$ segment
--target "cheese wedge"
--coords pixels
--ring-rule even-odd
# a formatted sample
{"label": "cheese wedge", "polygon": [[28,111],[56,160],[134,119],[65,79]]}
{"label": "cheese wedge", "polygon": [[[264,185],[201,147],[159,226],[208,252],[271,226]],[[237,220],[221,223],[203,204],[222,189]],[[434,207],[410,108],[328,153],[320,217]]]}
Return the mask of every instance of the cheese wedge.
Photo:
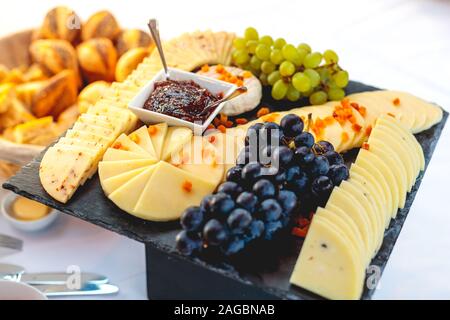
{"label": "cheese wedge", "polygon": [[182,213],[187,207],[199,204],[205,195],[212,193],[216,187],[216,184],[210,183],[172,165],[161,161],[157,168],[145,187],[135,208],[130,213],[136,216],[147,220],[158,221],[166,221],[178,219]]}
{"label": "cheese wedge", "polygon": [[154,165],[147,168],[141,173],[134,177],[109,195],[109,199],[110,199],[121,209],[127,212],[133,212],[134,209],[141,195],[139,190],[143,190],[145,186],[154,172],[158,165]]}
{"label": "cheese wedge", "polygon": [[359,204],[368,218],[369,224],[372,231],[372,242],[374,246],[371,251],[374,257],[379,246],[380,240],[380,234],[382,234],[384,230],[384,224],[382,227],[379,215],[375,210],[372,201],[371,203],[364,193],[348,181],[343,181],[339,187],[344,190],[351,194],[354,198]]}
{"label": "cheese wedge", "polygon": [[220,160],[216,154],[216,149],[206,138],[199,136],[194,136],[189,143],[185,144],[178,154],[172,156],[169,162],[180,169],[190,173],[197,177],[210,183],[218,185],[222,181],[224,174],[224,166],[220,162]]}
{"label": "cheese wedge", "polygon": [[184,127],[169,127],[166,134],[162,151],[161,160],[167,160],[173,155],[177,154],[186,143],[190,140],[193,135],[193,133],[191,129]]}
{"label": "cheese wedge", "polygon": [[372,255],[374,246],[373,239],[374,241],[373,231],[368,218],[364,210],[354,197],[346,191],[338,187],[335,187],[332,192],[325,208],[328,209],[328,205],[334,205],[344,211],[355,223],[358,227],[363,238],[363,242],[365,247],[368,254]]}
{"label": "cheese wedge", "polygon": [[348,219],[346,219],[332,211],[319,207],[316,211],[315,216],[319,216],[321,218],[326,220],[337,229],[338,229],[340,233],[344,235],[343,237],[347,237],[352,244],[357,255],[357,257],[361,262],[362,269],[366,267],[368,263],[367,256],[363,243],[358,241],[359,240],[351,226],[353,225],[348,223],[348,221],[353,221],[347,217],[349,216],[343,215]]}
{"label": "cheese wedge", "polygon": [[41,184],[46,191],[51,197],[60,202],[65,203],[70,199],[77,188],[88,173],[91,168],[95,158],[92,154],[83,152],[75,149],[68,149],[60,147],[51,147],[46,152],[41,162],[39,173]]}
{"label": "cheese wedge", "polygon": [[161,159],[163,147],[168,128],[168,127],[167,123],[162,123],[158,124],[152,125],[148,127],[148,131],[155,151],[155,153],[158,159]]}
{"label": "cheese wedge", "polygon": [[119,161],[130,160],[149,159],[155,159],[148,155],[144,155],[142,154],[129,151],[111,148],[109,148],[105,153],[103,157],[103,161]]}
{"label": "cheese wedge", "polygon": [[111,148],[118,149],[125,151],[128,151],[143,155],[144,156],[150,158],[154,158],[153,156],[144,149],[131,140],[127,135],[123,134],[121,134],[112,145]]}
{"label": "cheese wedge", "polygon": [[98,171],[100,180],[105,180],[107,179],[135,169],[152,165],[156,163],[156,161],[152,159],[140,159],[142,160],[137,160],[115,161],[103,161],[99,163],[98,167]]}
{"label": "cheese wedge", "polygon": [[158,158],[159,160],[159,156],[156,153],[148,131],[148,128],[144,125],[129,135],[129,138],[138,145],[150,154],[153,158]]}
{"label": "cheese wedge", "polygon": [[392,173],[397,182],[399,189],[399,207],[403,209],[406,201],[406,195],[408,190],[409,182],[410,177],[408,177],[405,168],[397,154],[387,145],[381,141],[371,137],[369,140],[369,145],[371,145],[369,152],[379,157],[379,159],[383,161]]}
{"label": "cheese wedge", "polygon": [[293,272],[290,279],[291,283],[301,287],[329,299],[359,299],[361,295],[363,287],[363,272],[361,265],[352,252],[352,248],[347,240],[327,223],[315,217],[312,221],[309,230]]}
{"label": "cheese wedge", "polygon": [[123,173],[109,178],[104,180],[99,179],[103,190],[107,196],[136,176],[146,170],[149,167],[143,167],[129,171]]}

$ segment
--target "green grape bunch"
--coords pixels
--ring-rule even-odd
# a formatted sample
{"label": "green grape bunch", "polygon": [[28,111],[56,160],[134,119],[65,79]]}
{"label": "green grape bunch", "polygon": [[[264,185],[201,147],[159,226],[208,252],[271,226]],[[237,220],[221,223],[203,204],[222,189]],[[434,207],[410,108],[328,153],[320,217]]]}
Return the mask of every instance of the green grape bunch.
{"label": "green grape bunch", "polygon": [[245,30],[244,37],[239,37],[234,40],[232,58],[235,65],[243,69],[248,70],[258,77],[263,85],[271,87],[271,95],[276,100],[288,99],[290,101],[296,101],[303,97],[308,97],[311,104],[315,105],[322,104],[330,100],[336,101],[345,98],[345,89],[349,81],[349,74],[339,66],[339,56],[332,50],[327,50],[322,53],[313,51],[308,44],[302,43],[297,46],[288,43],[282,38],[274,39],[267,35],[260,37],[256,28],[249,27]]}

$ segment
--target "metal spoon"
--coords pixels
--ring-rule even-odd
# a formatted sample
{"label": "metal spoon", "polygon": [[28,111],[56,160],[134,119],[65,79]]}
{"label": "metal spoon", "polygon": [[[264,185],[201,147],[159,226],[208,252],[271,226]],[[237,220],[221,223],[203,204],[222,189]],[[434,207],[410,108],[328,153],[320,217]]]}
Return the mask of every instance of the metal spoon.
{"label": "metal spoon", "polygon": [[242,94],[243,93],[247,92],[247,87],[243,86],[239,87],[237,87],[237,88],[221,99],[216,101],[209,105],[205,107],[199,115],[200,116],[204,115],[205,114],[210,110],[220,104],[227,101],[232,99]]}
{"label": "metal spoon", "polygon": [[158,24],[157,20],[155,19],[150,19],[148,25],[154,41],[158,50],[165,72],[167,78],[169,77],[169,73],[167,65],[162,46],[159,33]]}

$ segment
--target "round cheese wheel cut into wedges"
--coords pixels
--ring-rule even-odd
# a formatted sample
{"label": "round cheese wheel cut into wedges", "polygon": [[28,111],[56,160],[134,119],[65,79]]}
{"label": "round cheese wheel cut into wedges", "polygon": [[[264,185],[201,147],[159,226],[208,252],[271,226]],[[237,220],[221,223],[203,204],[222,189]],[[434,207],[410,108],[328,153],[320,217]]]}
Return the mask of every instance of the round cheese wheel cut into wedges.
{"label": "round cheese wheel cut into wedges", "polygon": [[343,238],[340,233],[327,223],[320,219],[314,218],[312,222],[289,282],[329,299],[359,299],[362,292],[364,271],[359,260],[355,256],[352,252],[352,247],[347,239]]}
{"label": "round cheese wheel cut into wedges", "polygon": [[113,161],[103,161],[99,163],[98,171],[99,175],[100,181],[105,180],[109,178],[114,177],[123,173],[143,167],[150,166],[155,164],[155,160],[151,159],[142,159],[138,160]]}
{"label": "round cheese wheel cut into wedges", "polygon": [[367,263],[367,255],[363,243],[359,241],[352,228],[347,219],[343,219],[341,216],[330,210],[319,207],[316,211],[315,217],[319,216],[322,219],[326,220],[348,238],[351,242],[355,249],[355,253],[357,254],[358,258],[363,266],[366,267]]}
{"label": "round cheese wheel cut into wedges", "polygon": [[107,196],[109,195],[130,180],[147,169],[149,167],[142,167],[136,169],[119,174],[104,180],[100,179],[100,182],[103,190]]}

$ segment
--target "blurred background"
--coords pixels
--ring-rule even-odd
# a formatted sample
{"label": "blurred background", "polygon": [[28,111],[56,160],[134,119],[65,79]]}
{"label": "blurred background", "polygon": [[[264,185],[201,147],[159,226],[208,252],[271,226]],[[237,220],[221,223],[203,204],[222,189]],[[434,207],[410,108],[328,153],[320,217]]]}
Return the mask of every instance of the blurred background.
{"label": "blurred background", "polygon": [[[79,0],[75,1],[47,0],[34,1],[14,0],[4,5],[0,15],[0,36],[5,36],[18,31],[38,26],[49,9],[58,5],[70,6],[84,20],[98,10],[107,9],[115,15],[122,27],[146,29],[146,22],[151,16],[159,19],[162,38],[168,39],[184,32],[199,29],[227,30],[242,34],[246,26],[253,26],[262,34],[268,34],[295,43],[306,42],[319,51],[332,48],[340,55],[340,63],[350,74],[351,79],[383,88],[403,90],[440,105],[449,110],[450,104],[450,1],[443,0],[319,1],[255,1],[229,0],[224,2],[204,1],[159,1]],[[448,195],[450,148],[450,130],[448,125],[442,136],[382,279],[380,288],[375,295],[374,299],[429,298],[450,298],[450,279],[447,274],[450,269],[450,249]],[[26,265],[31,271],[46,271],[64,268],[73,263],[83,268],[108,274],[112,281],[121,287],[119,298],[146,298],[144,252],[142,245],[69,217],[64,217],[49,231],[33,235],[21,233],[13,229],[0,218],[0,232],[19,237],[25,241],[24,252],[0,260]]]}

